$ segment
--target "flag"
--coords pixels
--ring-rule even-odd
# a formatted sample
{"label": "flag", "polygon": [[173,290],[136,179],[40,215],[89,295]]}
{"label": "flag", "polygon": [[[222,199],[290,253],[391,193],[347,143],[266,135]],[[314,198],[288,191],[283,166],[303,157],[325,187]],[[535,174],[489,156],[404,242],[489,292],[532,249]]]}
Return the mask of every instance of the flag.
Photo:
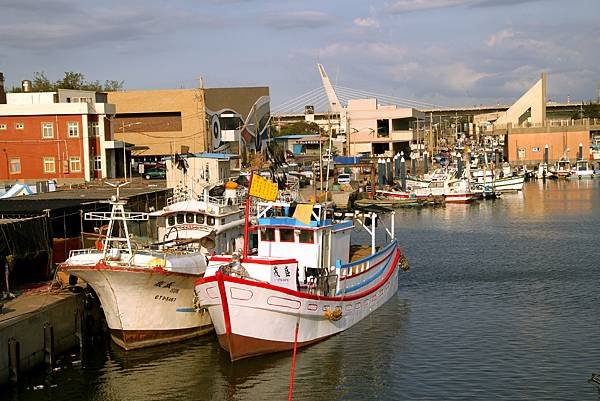
{"label": "flag", "polygon": [[270,181],[264,178],[259,175],[253,174],[252,179],[251,185],[249,191],[249,196],[253,196],[259,198],[270,201],[276,201],[278,194],[278,188],[277,184]]}
{"label": "flag", "polygon": [[297,204],[294,213],[292,217],[306,225],[310,225],[312,212],[313,208],[313,204]]}

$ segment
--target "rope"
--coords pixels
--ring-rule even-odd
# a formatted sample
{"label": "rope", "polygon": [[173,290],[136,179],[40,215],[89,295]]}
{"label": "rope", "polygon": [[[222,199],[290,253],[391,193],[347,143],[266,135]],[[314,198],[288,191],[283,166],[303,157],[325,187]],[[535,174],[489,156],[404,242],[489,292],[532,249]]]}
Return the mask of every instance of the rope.
{"label": "rope", "polygon": [[293,354],[291,370],[290,377],[290,383],[288,397],[288,401],[291,401],[293,396],[294,376],[296,360],[297,352],[297,346],[299,327],[300,317],[300,313],[298,313],[298,316],[295,328],[295,337],[294,341]]}

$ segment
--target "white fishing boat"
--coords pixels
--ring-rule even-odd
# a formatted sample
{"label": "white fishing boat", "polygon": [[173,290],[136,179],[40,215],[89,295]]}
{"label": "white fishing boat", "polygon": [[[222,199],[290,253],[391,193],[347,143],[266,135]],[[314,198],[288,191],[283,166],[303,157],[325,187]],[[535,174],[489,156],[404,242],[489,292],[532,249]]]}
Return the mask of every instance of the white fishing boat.
{"label": "white fishing boat", "polygon": [[[200,306],[208,309],[214,324],[220,345],[228,351],[232,361],[253,356],[301,347],[323,340],[349,328],[370,314],[393,296],[397,292],[399,267],[402,263],[407,267],[394,235],[393,213],[389,230],[381,220],[379,226],[385,226],[387,238],[383,247],[376,247],[374,223],[378,218],[377,213],[356,213],[351,221],[334,221],[324,204],[293,205],[283,202],[261,202],[256,205],[257,217],[254,229],[258,232],[258,255],[249,257],[245,249],[243,254],[211,256],[205,277],[196,281],[196,291]],[[349,241],[356,225],[364,227],[371,236],[371,246],[362,249],[364,253],[354,253]]]}
{"label": "white fishing boat", "polygon": [[535,177],[539,179],[542,179],[549,178],[550,174],[549,170],[548,165],[547,163],[540,163],[535,173]]}
{"label": "white fishing boat", "polygon": [[485,169],[478,169],[473,171],[472,172],[472,185],[476,187],[482,187],[489,186],[496,192],[519,191],[523,189],[525,179],[525,175],[512,175],[506,175],[504,169],[501,174],[496,174],[494,171]]}
{"label": "white fishing boat", "polygon": [[586,160],[577,160],[575,166],[573,166],[571,170],[571,175],[567,178],[576,179],[587,179],[594,178],[595,174],[594,169],[590,167],[590,163]]}
{"label": "white fishing boat", "polygon": [[428,188],[430,192],[431,196],[443,196],[446,203],[467,203],[477,198],[476,194],[472,191],[469,179],[462,177],[456,177],[457,173],[453,170],[445,171],[438,170],[432,175],[431,182]]}
{"label": "white fishing boat", "polygon": [[554,165],[549,167],[548,171],[550,172],[552,178],[568,178],[572,173],[570,160],[565,157],[560,158]]}
{"label": "white fishing boat", "polygon": [[[208,314],[196,306],[194,299],[194,282],[206,271],[206,249],[215,249],[217,244],[223,244],[225,250],[229,243],[219,241],[220,231],[228,224],[226,219],[240,216],[232,211],[233,202],[223,209],[218,209],[222,202],[197,204],[192,201],[175,198],[168,201],[169,207],[158,213],[159,221],[167,225],[157,228],[163,239],[154,247],[132,241],[127,222],[143,222],[149,219],[148,213],[124,211],[126,201],[120,200],[118,194],[111,202],[111,212],[91,212],[84,215],[87,220],[109,221],[106,236],[98,241],[96,248],[72,251],[69,258],[58,267],[65,273],[81,278],[92,287],[100,300],[111,335],[116,344],[126,349],[133,349],[178,341],[201,335],[212,331],[212,323]],[[238,226],[230,224],[230,230],[242,231]],[[180,235],[173,237],[169,234],[175,231]],[[193,216],[193,223],[189,216]]]}
{"label": "white fishing boat", "polygon": [[[167,206],[160,210],[150,213],[149,217],[157,219],[157,239],[163,247],[185,246],[189,249],[202,252],[208,255],[214,253],[230,253],[241,248],[243,241],[243,227],[244,223],[243,204],[246,194],[234,181],[225,183],[213,184],[204,187],[202,196],[198,197],[191,193],[188,189],[180,187],[176,189],[173,197],[167,199]],[[223,189],[219,196],[211,195],[211,191]]]}

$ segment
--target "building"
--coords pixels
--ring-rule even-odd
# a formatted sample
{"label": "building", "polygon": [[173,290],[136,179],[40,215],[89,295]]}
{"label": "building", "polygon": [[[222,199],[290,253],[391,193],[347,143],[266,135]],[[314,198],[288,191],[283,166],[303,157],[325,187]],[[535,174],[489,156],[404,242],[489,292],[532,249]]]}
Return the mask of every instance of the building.
{"label": "building", "polygon": [[[100,178],[114,178],[118,173],[118,164],[123,165],[122,150],[124,144],[113,141],[109,120],[109,116],[115,113],[115,107],[107,102],[106,94],[87,91],[59,90],[55,92],[37,92],[9,93],[5,94],[6,102],[0,106],[0,180],[4,183],[50,180],[70,183],[87,181]],[[24,91],[30,87],[29,81],[24,81]]]}
{"label": "building", "polygon": [[377,99],[357,99],[349,101],[346,110],[349,130],[347,136],[349,155],[363,154],[392,156],[402,151],[407,155],[410,149],[410,145],[417,140],[415,128],[417,121],[424,119],[424,113],[412,108],[401,108],[394,106],[383,106],[377,104]]}
{"label": "building", "polygon": [[197,196],[202,196],[205,187],[215,184],[226,182],[231,175],[232,160],[237,159],[239,155],[216,153],[201,153],[194,155],[190,155],[177,161],[172,158],[166,159],[167,173],[167,187],[175,189],[180,186],[189,190]]}
{"label": "building", "polygon": [[116,138],[132,144],[132,155],[135,162],[148,162],[157,161],[177,153],[224,152],[240,155],[246,150],[253,151],[261,149],[268,137],[270,114],[269,87],[241,87],[239,88],[207,88],[108,92],[108,99],[111,104],[115,104],[117,112],[112,121]]}

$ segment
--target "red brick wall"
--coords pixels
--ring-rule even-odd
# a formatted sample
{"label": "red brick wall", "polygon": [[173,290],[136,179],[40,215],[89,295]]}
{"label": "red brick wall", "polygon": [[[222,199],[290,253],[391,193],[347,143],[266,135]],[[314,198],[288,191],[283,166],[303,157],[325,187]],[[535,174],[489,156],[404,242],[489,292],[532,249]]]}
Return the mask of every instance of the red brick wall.
{"label": "red brick wall", "polygon": [[[83,156],[83,131],[88,128],[82,125],[82,115],[50,115],[48,116],[14,116],[0,117],[0,124],[6,124],[6,129],[0,130],[0,180],[65,179],[84,179],[85,162]],[[53,157],[55,161],[55,173],[44,173],[43,157]],[[53,123],[53,138],[49,139],[42,138],[42,123]],[[63,165],[66,159],[68,165],[69,157],[80,157],[80,171],[72,171],[70,167]],[[9,163],[11,158],[20,158],[21,173],[9,173]],[[77,122],[79,126],[79,137],[68,137],[68,122]],[[23,129],[15,128],[18,123],[23,123]],[[97,148],[99,153],[99,144]]]}

